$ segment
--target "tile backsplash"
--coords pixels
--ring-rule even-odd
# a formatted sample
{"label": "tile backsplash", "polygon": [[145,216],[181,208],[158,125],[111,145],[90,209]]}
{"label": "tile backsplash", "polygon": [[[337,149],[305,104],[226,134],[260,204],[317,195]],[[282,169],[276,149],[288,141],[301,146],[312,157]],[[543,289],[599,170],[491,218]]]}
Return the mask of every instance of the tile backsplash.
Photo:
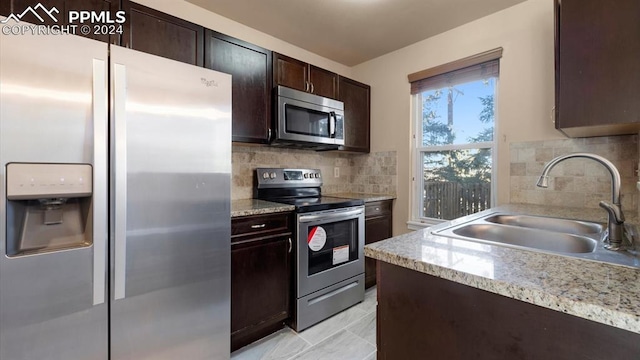
{"label": "tile backsplash", "polygon": [[261,167],[316,168],[320,169],[323,175],[323,185],[322,190],[324,194],[352,192],[395,195],[397,180],[397,160],[395,151],[364,154],[357,154],[334,151],[324,152],[263,146],[247,146],[234,144],[232,148],[232,200],[252,198],[255,179],[255,169]]}
{"label": "tile backsplash", "polygon": [[510,202],[543,205],[547,204],[552,205],[575,207],[597,208],[600,200],[611,201],[611,176],[604,166],[593,160],[577,158],[565,160],[553,168],[550,173],[550,183],[547,189],[538,188],[536,184],[545,164],[557,156],[578,152],[593,153],[604,157],[613,163],[621,174],[621,200],[623,209],[638,210],[638,191],[636,187],[639,155],[637,135],[602,137],[566,139],[559,140],[512,143],[510,147],[511,158],[510,167]]}

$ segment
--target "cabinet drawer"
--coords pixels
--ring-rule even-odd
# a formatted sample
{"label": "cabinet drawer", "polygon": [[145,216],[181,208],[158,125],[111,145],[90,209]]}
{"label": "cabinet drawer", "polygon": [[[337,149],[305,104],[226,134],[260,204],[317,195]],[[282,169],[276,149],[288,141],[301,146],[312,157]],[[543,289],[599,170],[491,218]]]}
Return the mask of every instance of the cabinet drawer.
{"label": "cabinet drawer", "polygon": [[248,236],[264,236],[279,233],[290,233],[291,231],[289,224],[291,218],[290,213],[277,213],[279,214],[258,215],[233,218],[231,222],[231,230],[232,240],[240,240],[237,238]]}
{"label": "cabinet drawer", "polygon": [[373,202],[365,204],[365,217],[370,217],[382,215],[391,213],[391,203],[390,199],[385,201]]}

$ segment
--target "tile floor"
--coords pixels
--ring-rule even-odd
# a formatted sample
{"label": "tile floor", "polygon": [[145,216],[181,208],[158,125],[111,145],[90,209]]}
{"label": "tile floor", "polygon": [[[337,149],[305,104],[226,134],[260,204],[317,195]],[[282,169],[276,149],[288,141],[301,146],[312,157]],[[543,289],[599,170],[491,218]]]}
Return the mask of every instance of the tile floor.
{"label": "tile floor", "polygon": [[366,291],[364,301],[299,333],[295,332],[287,327],[271,335],[244,347],[231,354],[231,360],[324,360],[376,360],[376,288],[372,287]]}

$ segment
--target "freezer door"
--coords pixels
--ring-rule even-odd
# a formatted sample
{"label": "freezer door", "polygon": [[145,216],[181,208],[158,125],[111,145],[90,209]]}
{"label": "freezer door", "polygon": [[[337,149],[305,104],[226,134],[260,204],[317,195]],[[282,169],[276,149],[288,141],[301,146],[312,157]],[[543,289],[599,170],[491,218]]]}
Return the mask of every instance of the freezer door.
{"label": "freezer door", "polygon": [[[14,360],[51,359],[108,359],[108,302],[106,289],[107,185],[107,62],[108,52],[106,44],[75,36],[53,35],[7,35],[1,31],[0,48],[0,359]],[[7,200],[6,187],[7,164],[15,162],[30,163],[78,164],[93,169],[93,195],[84,205],[81,223],[62,217],[63,224],[83,224],[87,242],[73,249],[61,248],[41,252],[37,249],[17,254],[12,252],[27,227],[33,225],[26,220],[25,206],[29,201]],[[44,225],[40,222],[33,223],[45,232],[61,228],[59,224]],[[44,237],[38,240],[45,244],[49,238]]]}
{"label": "freezer door", "polygon": [[230,346],[230,187],[231,151],[231,76],[119,47],[111,46],[111,158],[112,162],[111,225],[112,276],[111,287],[111,359],[228,359]]}

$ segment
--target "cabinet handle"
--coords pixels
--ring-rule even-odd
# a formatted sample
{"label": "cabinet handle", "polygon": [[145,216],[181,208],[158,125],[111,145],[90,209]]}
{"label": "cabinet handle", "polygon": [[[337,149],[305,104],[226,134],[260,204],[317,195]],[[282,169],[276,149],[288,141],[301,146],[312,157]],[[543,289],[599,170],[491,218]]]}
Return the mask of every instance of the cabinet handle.
{"label": "cabinet handle", "polygon": [[551,115],[550,113],[551,119],[553,124],[555,125],[556,121],[555,112],[556,106],[553,106],[551,110]]}
{"label": "cabinet handle", "polygon": [[259,224],[257,225],[251,225],[251,228],[254,229],[258,229],[266,227],[266,224]]}
{"label": "cabinet handle", "polygon": [[310,83],[311,88],[310,93],[314,93],[314,87],[313,83]]}
{"label": "cabinet handle", "polygon": [[291,253],[292,251],[292,240],[293,239],[289,238],[288,239],[289,246],[288,253]]}
{"label": "cabinet handle", "polygon": [[307,81],[305,81],[304,91],[307,92],[309,91],[309,82]]}

